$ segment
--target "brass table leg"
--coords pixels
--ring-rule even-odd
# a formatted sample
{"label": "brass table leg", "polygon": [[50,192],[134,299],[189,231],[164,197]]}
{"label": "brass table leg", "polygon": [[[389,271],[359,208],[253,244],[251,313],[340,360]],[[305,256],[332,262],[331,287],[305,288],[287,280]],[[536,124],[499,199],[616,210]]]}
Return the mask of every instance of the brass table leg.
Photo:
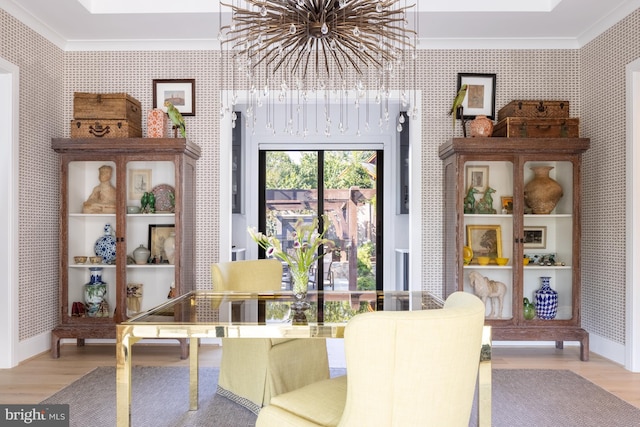
{"label": "brass table leg", "polygon": [[198,377],[199,366],[198,355],[199,339],[193,337],[189,339],[189,371],[190,393],[190,407],[189,409],[193,411],[198,410],[198,392],[199,394]]}
{"label": "brass table leg", "polygon": [[482,345],[478,375],[478,423],[479,427],[492,427],[492,382],[491,347],[491,326],[484,326],[483,332]]}
{"label": "brass table leg", "polygon": [[117,325],[116,360],[116,405],[117,417],[116,422],[118,427],[129,427],[131,423],[131,351],[133,344],[141,339],[131,336],[131,327],[127,326]]}

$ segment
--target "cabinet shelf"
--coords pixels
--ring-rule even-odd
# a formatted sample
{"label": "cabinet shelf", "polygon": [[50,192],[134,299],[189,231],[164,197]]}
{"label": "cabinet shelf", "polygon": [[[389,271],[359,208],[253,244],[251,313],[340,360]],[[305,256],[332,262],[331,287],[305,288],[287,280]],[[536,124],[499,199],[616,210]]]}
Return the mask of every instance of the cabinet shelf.
{"label": "cabinet shelf", "polygon": [[[492,325],[493,340],[556,341],[556,347],[562,348],[562,341],[579,341],[581,346],[581,360],[588,360],[588,334],[581,326],[580,311],[581,295],[580,272],[580,203],[582,153],[589,149],[589,140],[584,138],[549,138],[532,140],[525,138],[455,138],[440,146],[439,155],[443,162],[444,201],[444,269],[445,297],[456,291],[475,293],[492,282],[496,289],[504,290],[502,313],[495,314],[487,301],[486,323]],[[563,195],[549,214],[524,214],[531,211],[525,204],[525,187],[534,177],[534,169],[538,166],[550,167],[549,177],[562,186]],[[537,291],[546,275],[557,295],[557,314],[550,320],[524,320],[523,298],[535,302]],[[464,266],[463,251],[465,246],[470,246],[473,252],[494,258],[501,257],[510,258],[508,266],[468,264]],[[490,208],[501,212],[502,202],[511,202],[512,214],[482,214],[464,213],[478,210],[486,212],[490,201],[483,193],[486,187],[491,187],[493,204]],[[525,266],[521,261],[524,255],[545,257],[564,262],[566,265],[540,265],[531,263]],[[479,190],[475,195],[469,190],[471,186]]]}

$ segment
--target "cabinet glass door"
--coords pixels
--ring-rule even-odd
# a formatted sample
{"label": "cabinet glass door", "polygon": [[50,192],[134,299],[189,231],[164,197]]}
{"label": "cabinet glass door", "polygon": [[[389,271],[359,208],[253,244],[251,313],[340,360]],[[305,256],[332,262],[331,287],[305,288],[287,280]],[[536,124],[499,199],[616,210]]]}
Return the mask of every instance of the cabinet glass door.
{"label": "cabinet glass door", "polygon": [[513,246],[513,205],[514,187],[513,183],[514,171],[513,163],[508,161],[467,161],[464,166],[464,186],[465,190],[464,207],[464,250],[460,251],[464,257],[463,277],[464,291],[473,293],[486,300],[486,319],[508,320],[513,318],[514,272]]}
{"label": "cabinet glass door", "polygon": [[[111,259],[108,248],[115,246],[115,240],[107,239],[109,237],[115,238],[116,218],[115,210],[117,181],[116,164],[111,161],[73,161],[68,163],[67,190],[67,237],[67,247],[66,260],[68,280],[67,295],[67,315],[72,317],[111,318],[114,314],[117,294],[115,261]],[[106,283],[106,288],[102,285],[91,288],[88,297],[93,301],[87,301],[84,285],[90,282],[92,276],[101,278],[102,284]],[[103,241],[100,247],[104,257],[96,259],[96,244],[99,239]]]}
{"label": "cabinet glass door", "polygon": [[[176,243],[175,238],[175,167],[172,161],[130,161],[126,163],[127,171],[127,199],[126,228],[127,267],[126,269],[127,315],[131,316],[165,302],[175,284]],[[153,207],[147,197],[144,201],[144,193],[153,195]]]}
{"label": "cabinet glass door", "polygon": [[[573,245],[580,243],[575,241],[573,231],[574,224],[573,211],[573,164],[568,161],[530,161],[524,163],[524,196],[523,247],[524,261],[528,264],[523,267],[523,297],[529,299],[536,307],[536,316],[533,320],[567,320],[573,318],[573,296],[572,292],[573,276]],[[550,290],[545,289],[548,283]],[[557,307],[555,302],[557,296]]]}

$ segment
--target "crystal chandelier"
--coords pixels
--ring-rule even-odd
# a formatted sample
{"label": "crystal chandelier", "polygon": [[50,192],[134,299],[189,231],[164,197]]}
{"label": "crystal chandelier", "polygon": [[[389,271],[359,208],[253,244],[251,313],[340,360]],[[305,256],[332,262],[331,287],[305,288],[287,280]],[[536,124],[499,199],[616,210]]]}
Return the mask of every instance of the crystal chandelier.
{"label": "crystal chandelier", "polygon": [[[331,109],[339,109],[337,127],[341,134],[347,132],[350,111],[356,110],[358,127],[356,134],[360,135],[360,102],[365,104],[364,128],[368,131],[371,110],[369,99],[378,106],[378,125],[383,128],[389,124],[389,103],[395,95],[402,110],[409,111],[409,117],[417,118],[416,101],[416,73],[417,11],[414,15],[414,29],[410,28],[406,12],[416,5],[406,5],[406,0],[234,0],[232,4],[221,4],[232,9],[231,22],[224,26],[220,21],[221,61],[221,75],[229,76],[233,86],[227,99],[221,106],[221,116],[232,113],[232,122],[235,127],[235,108],[240,87],[246,89],[248,126],[256,122],[257,109],[265,106],[266,128],[276,134],[276,106],[282,105],[286,114],[284,132],[306,136],[310,133],[308,115],[315,105],[316,133],[322,126],[325,135],[330,137],[333,125]],[[395,128],[401,132],[404,121],[404,115],[400,114]],[[318,125],[319,110],[324,110],[324,123]]]}

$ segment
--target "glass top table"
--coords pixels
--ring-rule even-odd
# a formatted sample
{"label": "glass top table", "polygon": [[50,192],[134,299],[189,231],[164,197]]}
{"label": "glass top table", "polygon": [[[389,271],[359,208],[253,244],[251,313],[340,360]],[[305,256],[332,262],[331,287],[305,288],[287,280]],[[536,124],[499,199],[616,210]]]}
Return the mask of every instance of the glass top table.
{"label": "glass top table", "polygon": [[[376,291],[324,291],[310,292],[307,299],[311,306],[306,312],[307,322],[294,324],[291,305],[295,300],[291,291],[261,292],[231,292],[191,291],[117,325],[116,359],[117,407],[117,426],[129,426],[131,415],[131,360],[133,344],[145,338],[171,338],[189,342],[188,349],[190,384],[190,410],[198,410],[198,347],[200,338],[343,338],[348,319],[362,312],[383,310],[388,311],[405,311],[443,308],[443,300],[426,291],[411,292],[401,291],[382,292]],[[183,358],[187,357],[187,353],[183,351]]]}

